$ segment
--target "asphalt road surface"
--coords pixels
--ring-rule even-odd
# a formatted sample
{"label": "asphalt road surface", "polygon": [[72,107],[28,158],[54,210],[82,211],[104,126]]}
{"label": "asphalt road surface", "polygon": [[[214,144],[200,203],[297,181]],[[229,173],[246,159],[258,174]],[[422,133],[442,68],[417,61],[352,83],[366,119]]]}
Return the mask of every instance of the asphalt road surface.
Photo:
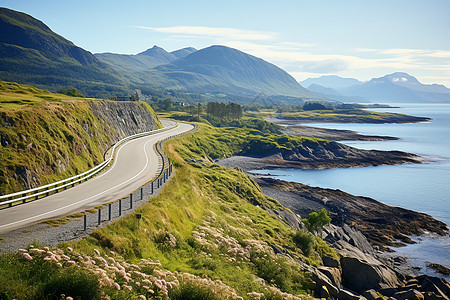
{"label": "asphalt road surface", "polygon": [[57,218],[78,212],[125,197],[153,178],[158,175],[159,160],[158,155],[153,149],[153,145],[164,138],[191,130],[194,126],[180,122],[178,127],[160,133],[139,138],[128,142],[119,147],[116,152],[116,156],[111,166],[100,174],[72,188],[35,201],[0,210],[0,233],[37,223],[44,220]]}

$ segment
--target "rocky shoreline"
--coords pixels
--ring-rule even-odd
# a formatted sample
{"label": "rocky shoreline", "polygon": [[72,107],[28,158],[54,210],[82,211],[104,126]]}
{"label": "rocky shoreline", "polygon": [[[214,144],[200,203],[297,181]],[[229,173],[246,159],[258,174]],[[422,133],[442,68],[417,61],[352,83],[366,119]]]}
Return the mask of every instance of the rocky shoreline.
{"label": "rocky shoreline", "polygon": [[349,115],[343,114],[339,114],[339,118],[333,117],[327,117],[327,115],[316,115],[310,116],[279,116],[272,118],[265,119],[270,122],[278,124],[295,125],[302,123],[362,123],[377,124],[390,123],[394,124],[409,123],[426,122],[431,120],[431,118],[425,117],[419,117],[401,114],[395,114],[377,115],[377,117],[371,118],[364,118],[364,116],[359,117],[356,115],[351,114]]}
{"label": "rocky shoreline", "polygon": [[378,249],[386,251],[392,251],[388,246],[400,247],[414,242],[407,236],[416,235],[421,235],[428,231],[442,236],[448,234],[448,229],[446,224],[426,214],[402,208],[387,205],[367,197],[356,196],[337,190],[309,186],[300,183],[288,182],[263,176],[252,176],[265,194],[277,200],[284,206],[303,218],[307,217],[312,212],[324,208],[332,214],[332,224],[341,227],[345,225],[355,227],[366,237],[368,241]]}
{"label": "rocky shoreline", "polygon": [[[271,212],[295,227],[301,226],[300,219],[308,216],[310,212],[325,208],[331,212],[332,223],[323,229],[322,238],[338,251],[340,256],[338,260],[327,257],[323,257],[323,266],[317,267],[301,264],[303,268],[313,274],[312,278],[316,286],[315,295],[322,298],[333,299],[449,299],[450,285],[445,279],[427,275],[422,275],[409,263],[409,259],[392,253],[389,246],[398,246],[414,242],[407,236],[431,232],[448,236],[448,229],[445,224],[425,214],[383,204],[371,198],[354,196],[337,190],[318,188],[296,183],[287,182],[259,175],[249,174],[260,186],[264,194],[277,200],[288,210],[284,211]],[[277,252],[288,255],[282,251]]]}
{"label": "rocky shoreline", "polygon": [[[260,186],[264,194],[279,201],[287,210],[283,212],[271,212],[280,217],[290,224],[301,226],[300,219],[307,217],[309,213],[324,208],[331,212],[332,221],[330,226],[325,228],[322,237],[339,252],[341,259],[323,258],[324,266],[316,268],[305,264],[303,268],[313,274],[312,278],[316,285],[316,295],[328,299],[449,299],[450,291],[450,284],[443,278],[420,274],[418,269],[410,264],[409,259],[395,254],[391,248],[413,243],[409,236],[416,236],[430,232],[443,236],[449,236],[449,231],[446,224],[426,214],[387,205],[367,197],[359,197],[337,190],[312,187],[299,183],[288,182],[268,177],[269,174],[249,174]],[[334,142],[326,149],[299,149],[264,157],[236,156],[219,161],[222,166],[232,168],[237,167],[245,171],[276,168],[332,168],[370,166],[390,164],[424,163],[418,155],[396,151],[361,150]],[[394,140],[399,138],[361,135],[352,131],[334,130],[301,126],[287,126],[283,133],[318,138],[327,138],[334,141],[343,140]],[[435,270],[448,270],[447,266],[434,263]]]}

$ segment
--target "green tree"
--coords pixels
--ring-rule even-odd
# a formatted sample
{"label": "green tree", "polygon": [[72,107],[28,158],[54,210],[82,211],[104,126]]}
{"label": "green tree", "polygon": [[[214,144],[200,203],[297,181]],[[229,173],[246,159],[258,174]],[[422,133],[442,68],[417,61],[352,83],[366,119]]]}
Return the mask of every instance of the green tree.
{"label": "green tree", "polygon": [[306,226],[309,231],[314,234],[322,234],[322,230],[323,226],[331,224],[330,223],[331,219],[328,212],[325,208],[321,208],[319,211],[310,213],[308,218],[302,219],[303,222]]}

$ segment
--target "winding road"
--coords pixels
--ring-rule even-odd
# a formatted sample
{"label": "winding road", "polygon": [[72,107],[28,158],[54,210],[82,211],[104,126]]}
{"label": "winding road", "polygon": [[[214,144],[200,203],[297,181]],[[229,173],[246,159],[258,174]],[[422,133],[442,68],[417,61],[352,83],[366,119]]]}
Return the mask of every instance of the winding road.
{"label": "winding road", "polygon": [[157,134],[146,136],[132,140],[122,145],[117,149],[113,163],[107,170],[92,178],[74,187],[38,200],[9,208],[0,210],[0,234],[45,220],[61,217],[88,209],[125,197],[156,176],[159,168],[159,158],[153,147],[156,143],[168,137],[191,130],[194,126],[179,122],[179,126]]}

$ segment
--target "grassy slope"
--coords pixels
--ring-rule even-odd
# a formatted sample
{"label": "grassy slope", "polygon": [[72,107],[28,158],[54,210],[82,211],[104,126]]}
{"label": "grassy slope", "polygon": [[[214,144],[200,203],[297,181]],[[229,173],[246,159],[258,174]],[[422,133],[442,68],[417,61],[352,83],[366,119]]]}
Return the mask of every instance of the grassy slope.
{"label": "grassy slope", "polygon": [[[264,195],[257,184],[241,171],[227,169],[210,162],[208,155],[218,150],[224,155],[230,155],[233,149],[228,149],[227,143],[219,141],[210,134],[214,131],[223,137],[229,134],[229,129],[218,129],[202,125],[197,133],[169,141],[164,148],[176,165],[176,175],[165,187],[160,196],[151,199],[149,203],[136,210],[144,216],[139,229],[134,215],[125,218],[108,227],[95,232],[92,237],[71,245],[83,251],[91,252],[93,247],[100,247],[118,252],[130,262],[136,262],[142,258],[161,261],[163,268],[171,271],[186,272],[219,280],[232,287],[241,295],[254,291],[264,292],[266,287],[255,280],[259,276],[285,292],[302,295],[311,289],[308,277],[295,262],[279,255],[274,255],[268,244],[287,249],[293,257],[314,264],[321,264],[321,259],[312,251],[307,258],[295,245],[292,239],[294,231],[281,220],[261,208],[266,207],[274,210],[283,209],[278,202]],[[335,256],[334,252],[320,239],[315,238],[315,250],[324,255]],[[231,254],[231,248],[247,249],[245,255],[241,256]],[[176,245],[171,245],[165,237],[168,232],[176,238]],[[192,158],[205,159],[203,164],[186,163]],[[255,249],[263,249],[261,254]]]}
{"label": "grassy slope", "polygon": [[[160,195],[151,199],[134,213],[102,229],[95,231],[90,237],[77,242],[64,242],[60,248],[71,246],[76,254],[65,254],[86,256],[93,254],[96,247],[104,255],[111,255],[119,261],[121,256],[126,262],[141,265],[143,259],[162,262],[160,266],[152,269],[144,268],[143,272],[159,278],[165,273],[177,278],[180,283],[177,287],[169,289],[168,295],[173,299],[235,299],[233,292],[247,299],[254,299],[246,293],[257,292],[264,294],[267,299],[294,299],[281,296],[283,291],[308,300],[312,287],[309,277],[298,265],[299,260],[316,265],[321,265],[320,255],[337,256],[321,239],[305,234],[312,242],[313,250],[306,255],[293,241],[294,230],[282,220],[263,209],[263,206],[275,211],[283,208],[278,202],[264,195],[257,184],[240,170],[229,170],[211,162],[211,156],[218,151],[218,156],[229,156],[239,149],[238,144],[224,140],[234,134],[243,139],[244,133],[234,128],[215,128],[201,124],[199,130],[194,133],[169,140],[165,145],[165,151],[174,162],[176,174],[166,185]],[[55,276],[44,277],[35,265],[40,263],[48,264],[37,256],[32,262],[17,255],[0,256],[0,279],[8,278],[9,286],[0,287],[0,292],[20,298],[20,291],[34,285],[33,295],[39,295]],[[134,274],[130,282],[122,282],[117,272],[113,277],[118,283],[132,286],[132,292],[123,288],[119,291],[105,284],[101,290],[112,299],[136,298],[140,293],[152,299],[165,298],[160,290],[153,285],[154,295],[142,289],[142,283],[138,286]],[[282,255],[275,255],[270,245],[288,250],[292,259]],[[204,159],[204,163],[190,163],[191,158]],[[84,259],[78,258],[83,269],[89,269]],[[183,279],[193,275],[181,275],[185,272],[196,276],[191,281]],[[135,213],[143,214],[139,227]],[[65,265],[58,273],[64,273],[69,266]],[[23,275],[17,274],[16,269]]]}
{"label": "grassy slope", "polygon": [[337,109],[333,110],[320,110],[279,113],[268,112],[258,113],[248,113],[251,115],[262,117],[270,117],[290,120],[295,120],[301,122],[321,122],[344,123],[400,123],[424,121],[428,120],[427,118],[415,117],[402,114],[382,112],[377,112],[359,109]]}
{"label": "grassy slope", "polygon": [[[86,100],[59,94],[52,93],[30,86],[0,81],[0,131],[2,146],[0,150],[0,158],[2,162],[0,166],[0,191],[5,194],[26,188],[24,179],[20,176],[35,177],[34,184],[39,185],[50,183],[76,174],[87,170],[103,160],[103,153],[111,143],[109,136],[112,132],[105,128],[93,114],[87,101],[98,101],[92,99]],[[144,104],[151,113],[154,113],[148,105]]]}

